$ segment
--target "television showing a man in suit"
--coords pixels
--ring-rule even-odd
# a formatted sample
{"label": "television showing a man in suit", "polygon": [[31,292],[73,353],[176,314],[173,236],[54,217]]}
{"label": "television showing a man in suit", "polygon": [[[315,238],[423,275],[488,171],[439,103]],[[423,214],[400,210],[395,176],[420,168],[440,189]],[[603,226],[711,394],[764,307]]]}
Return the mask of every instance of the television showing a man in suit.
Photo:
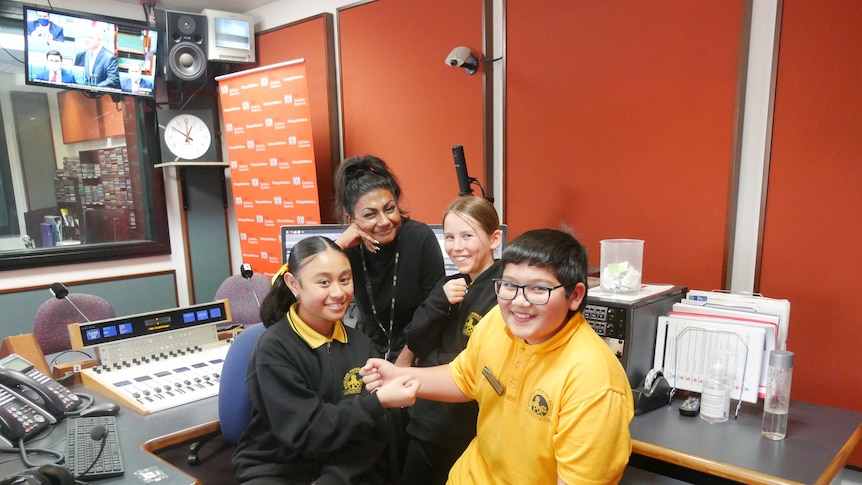
{"label": "television showing a man in suit", "polygon": [[42,11],[36,11],[36,19],[27,21],[27,35],[32,38],[36,38],[48,41],[64,42],[65,38],[63,28],[52,21],[48,12]]}
{"label": "television showing a man in suit", "polygon": [[114,88],[119,89],[120,87],[118,62],[114,54],[102,45],[102,39],[104,32],[98,26],[93,26],[84,35],[85,50],[77,54],[75,60],[75,65],[84,67],[85,77],[85,84],[93,86]]}
{"label": "television showing a man in suit", "polygon": [[62,67],[62,54],[57,50],[49,50],[46,54],[46,64],[44,68],[34,73],[33,78],[37,80],[46,81],[53,83],[77,83],[76,79],[73,73]]}
{"label": "television showing a man in suit", "polygon": [[141,65],[134,63],[128,65],[128,77],[121,80],[121,87],[124,92],[135,94],[148,94],[152,93],[153,87],[152,81],[142,76],[142,70]]}

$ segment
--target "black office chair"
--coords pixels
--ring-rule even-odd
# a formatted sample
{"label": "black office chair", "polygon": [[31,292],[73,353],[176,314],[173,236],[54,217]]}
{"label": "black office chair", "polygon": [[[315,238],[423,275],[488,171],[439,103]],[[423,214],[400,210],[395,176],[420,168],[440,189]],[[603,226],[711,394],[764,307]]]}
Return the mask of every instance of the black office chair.
{"label": "black office chair", "polygon": [[199,455],[200,449],[209,441],[220,433],[227,444],[235,446],[251,420],[252,407],[245,384],[246,371],[248,366],[248,362],[259,338],[267,328],[261,323],[257,323],[246,328],[236,336],[227,353],[222,368],[218,398],[219,419],[220,431],[206,436],[190,446],[188,461],[189,465],[194,466],[201,464]]}

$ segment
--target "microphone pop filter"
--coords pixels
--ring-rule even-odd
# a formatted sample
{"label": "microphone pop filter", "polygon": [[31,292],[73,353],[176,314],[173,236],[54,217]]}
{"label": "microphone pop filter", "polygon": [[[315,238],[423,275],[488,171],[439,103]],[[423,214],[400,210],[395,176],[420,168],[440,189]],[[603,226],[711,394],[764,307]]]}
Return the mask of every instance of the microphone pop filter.
{"label": "microphone pop filter", "polygon": [[95,441],[99,441],[105,438],[108,433],[106,426],[102,424],[96,424],[91,428],[90,433],[90,438]]}
{"label": "microphone pop filter", "polygon": [[53,295],[58,299],[62,299],[66,297],[69,292],[65,285],[59,282],[55,282],[50,285],[50,290]]}

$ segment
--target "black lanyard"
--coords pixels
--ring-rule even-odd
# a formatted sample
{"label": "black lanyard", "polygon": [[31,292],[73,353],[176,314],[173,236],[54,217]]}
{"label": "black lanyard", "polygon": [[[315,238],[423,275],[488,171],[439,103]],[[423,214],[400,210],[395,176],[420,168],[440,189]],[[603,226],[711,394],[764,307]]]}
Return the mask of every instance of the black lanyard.
{"label": "black lanyard", "polygon": [[391,350],[392,336],[394,324],[394,317],[396,297],[397,278],[400,252],[396,245],[394,260],[392,284],[392,295],[388,333],[380,319],[376,306],[372,288],[371,279],[367,266],[365,252],[366,250],[363,246],[360,251],[364,276],[365,276],[365,284],[371,307],[372,312],[379,327],[387,338],[387,348],[384,357],[387,361]]}

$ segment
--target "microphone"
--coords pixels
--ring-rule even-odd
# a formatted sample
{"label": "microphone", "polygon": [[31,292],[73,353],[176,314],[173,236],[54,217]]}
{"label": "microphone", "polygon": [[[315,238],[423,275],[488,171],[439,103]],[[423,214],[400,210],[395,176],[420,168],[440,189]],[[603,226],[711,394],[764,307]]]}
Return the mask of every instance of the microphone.
{"label": "microphone", "polygon": [[459,144],[453,146],[452,149],[455,166],[459,187],[459,196],[472,195],[473,191],[470,185],[472,179],[469,177],[465,160],[463,146]]}
{"label": "microphone", "polygon": [[86,315],[80,310],[68,296],[69,292],[65,285],[58,282],[56,282],[50,285],[50,290],[54,297],[61,300],[65,300],[69,302],[75,309],[84,319],[85,321],[90,322]]}
{"label": "microphone", "polygon": [[96,465],[104,451],[106,444],[106,437],[108,433],[108,430],[106,426],[102,424],[95,424],[90,430],[89,437],[95,441],[101,441],[101,445],[99,450],[92,463],[81,473],[75,477],[75,480],[80,480]]}
{"label": "microphone", "polygon": [[253,274],[252,266],[248,263],[242,263],[240,269],[240,273],[242,277],[250,280],[252,278]]}
{"label": "microphone", "polygon": [[62,299],[66,297],[69,292],[67,288],[62,283],[56,282],[50,285],[50,289],[51,293],[58,299]]}
{"label": "microphone", "polygon": [[252,292],[259,308],[261,307],[261,303],[255,291],[254,285],[252,281],[253,272],[252,267],[249,263],[242,263],[240,269],[240,273],[242,277],[246,279],[251,287]]}

